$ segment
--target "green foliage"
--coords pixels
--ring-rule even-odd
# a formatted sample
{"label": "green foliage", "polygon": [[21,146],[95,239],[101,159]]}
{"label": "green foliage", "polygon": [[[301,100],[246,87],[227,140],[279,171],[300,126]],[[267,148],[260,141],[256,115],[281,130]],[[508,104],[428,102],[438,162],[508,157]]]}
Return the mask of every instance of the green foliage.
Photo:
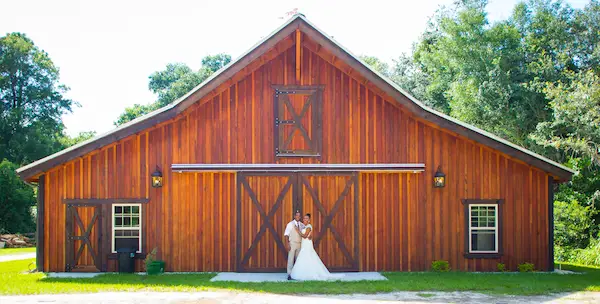
{"label": "green foliage", "polygon": [[255,292],[281,294],[374,294],[386,292],[411,291],[423,293],[469,291],[497,295],[532,295],[555,294],[560,292],[589,291],[600,291],[600,268],[563,264],[562,268],[582,272],[581,274],[568,275],[541,273],[524,273],[520,274],[506,273],[485,273],[453,272],[438,273],[430,272],[390,272],[382,273],[388,280],[364,282],[366,281],[338,281],[334,282],[312,281],[291,284],[287,282],[265,282],[261,283],[210,281],[216,273],[175,273],[159,276],[142,276],[135,274],[105,274],[92,278],[48,278],[42,273],[24,273],[35,263],[34,259],[20,261],[0,262],[0,295],[51,294],[113,292],[121,291],[126,292],[198,292],[218,289],[233,292]]}
{"label": "green foliage", "polygon": [[209,55],[203,58],[202,61],[202,67],[206,69],[211,72],[211,74],[217,71],[225,66],[231,62],[231,56],[227,54],[221,53],[219,54],[213,55]]}
{"label": "green foliage", "polygon": [[500,272],[504,272],[508,269],[506,269],[506,265],[503,263],[497,263],[497,271]]}
{"label": "green foliage", "polygon": [[560,185],[555,193],[556,206],[556,243],[557,257],[563,260],[574,256],[577,249],[585,249],[591,236],[600,231],[600,181],[600,50],[600,2],[593,0],[584,9],[574,9],[561,1],[543,0],[531,0],[517,4],[509,18],[492,23],[488,19],[485,0],[456,1],[450,8],[442,8],[431,18],[426,30],[415,45],[412,56],[402,55],[391,67],[376,58],[368,57],[363,59],[427,105],[564,164],[578,171],[571,182]]}
{"label": "green foliage", "polygon": [[12,33],[0,38],[0,159],[7,159],[12,162],[20,165],[39,159],[57,151],[62,148],[59,141],[64,128],[61,118],[63,114],[71,112],[74,102],[63,96],[68,91],[67,87],[59,83],[59,70],[54,64],[46,52],[39,49],[26,35],[18,33]]}
{"label": "green foliage", "polygon": [[144,261],[146,268],[151,264],[155,262],[158,250],[158,249],[159,248],[155,247],[150,251],[152,252],[148,253]]}
{"label": "green foliage", "polygon": [[147,105],[135,104],[131,107],[127,107],[125,110],[114,123],[115,126],[119,126],[130,121],[149,113],[159,108],[159,103],[152,103]]}
{"label": "green foliage", "polygon": [[96,136],[96,132],[94,131],[87,131],[83,132],[80,132],[77,136],[73,137],[68,136],[66,135],[59,139],[59,141],[62,145],[64,148],[69,147],[79,143],[90,139]]}
{"label": "green foliage", "polygon": [[390,68],[388,64],[385,62],[376,57],[372,56],[361,55],[360,59],[382,75],[389,77],[391,76],[390,72]]}
{"label": "green foliage", "polygon": [[583,206],[576,201],[565,202],[559,201],[555,201],[554,206],[554,221],[555,231],[554,229],[555,244],[562,247],[567,247],[582,248],[586,247],[589,242],[589,231],[593,223],[590,206]]}
{"label": "green foliage", "polygon": [[5,159],[0,164],[0,230],[14,233],[18,232],[23,233],[35,232],[35,224],[31,213],[31,209],[36,203],[33,188],[23,183],[14,171],[19,167]]}
{"label": "green foliage", "polygon": [[568,83],[559,82],[555,83],[548,83],[544,91],[550,100],[549,105],[553,113],[552,120],[538,124],[537,130],[530,136],[540,145],[565,151],[570,154],[580,155],[591,159],[595,165],[600,165],[600,77],[590,70],[586,72],[574,73],[568,73]]}
{"label": "green foliage", "polygon": [[571,258],[571,260],[578,264],[600,266],[600,234],[597,239],[592,239],[588,247],[583,249],[575,249]]}
{"label": "green foliage", "polygon": [[449,262],[445,260],[434,260],[431,265],[432,271],[437,272],[446,272],[450,271],[450,269]]}
{"label": "green foliage", "polygon": [[535,128],[536,124],[547,117],[546,101],[543,95],[527,87],[527,83],[535,78],[530,74],[526,66],[527,54],[522,44],[523,36],[515,25],[508,20],[492,24],[488,22],[485,10],[486,1],[471,1],[457,4],[454,9],[441,11],[433,18],[427,31],[416,47],[414,56],[415,60],[430,77],[431,83],[427,89],[431,97],[444,101],[446,105],[440,104],[440,107],[449,109],[450,115],[494,133],[522,145],[526,144],[527,135]]}
{"label": "green foliage", "polygon": [[518,271],[521,272],[533,272],[535,269],[534,264],[530,263],[523,263],[518,265]]}
{"label": "green foliage", "polygon": [[196,72],[183,63],[174,63],[168,64],[164,70],[155,72],[149,76],[149,89],[159,97],[155,102],[145,105],[135,104],[134,106],[126,108],[125,112],[118,117],[114,124],[118,126],[144,115],[173,102],[183,96],[201,83],[209,77],[215,72],[226,65],[231,61],[231,56],[226,54],[216,54],[218,55],[207,56],[202,59],[202,67]]}

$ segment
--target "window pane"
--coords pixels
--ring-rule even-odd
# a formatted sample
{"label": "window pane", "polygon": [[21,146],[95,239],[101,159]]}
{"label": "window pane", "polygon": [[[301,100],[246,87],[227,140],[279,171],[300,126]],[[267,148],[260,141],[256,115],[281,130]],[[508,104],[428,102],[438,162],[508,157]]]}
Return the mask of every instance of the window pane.
{"label": "window pane", "polygon": [[139,227],[139,216],[136,216],[132,217],[132,226],[135,227]]}
{"label": "window pane", "polygon": [[122,227],[122,218],[120,217],[115,217],[115,226],[118,227]]}
{"label": "window pane", "polygon": [[471,234],[471,247],[472,251],[496,251],[495,237],[496,233],[495,231],[485,230],[473,230]]}
{"label": "window pane", "polygon": [[135,214],[139,214],[139,206],[132,206],[132,213]]}
{"label": "window pane", "polygon": [[119,214],[122,213],[122,207],[120,206],[115,206],[115,214]]}
{"label": "window pane", "polygon": [[125,209],[122,211],[126,214],[130,214],[131,212],[131,208],[130,206],[126,206],[122,209]]}
{"label": "window pane", "polygon": [[123,220],[123,226],[126,227],[130,227],[131,225],[131,218],[129,217],[124,217]]}

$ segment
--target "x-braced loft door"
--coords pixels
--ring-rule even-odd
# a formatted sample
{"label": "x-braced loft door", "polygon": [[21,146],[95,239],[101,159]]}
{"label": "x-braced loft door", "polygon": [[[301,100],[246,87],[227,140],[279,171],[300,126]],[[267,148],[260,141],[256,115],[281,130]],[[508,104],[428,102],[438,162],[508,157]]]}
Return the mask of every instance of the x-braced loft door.
{"label": "x-braced loft door", "polygon": [[66,260],[65,271],[69,272],[74,271],[94,272],[101,271],[101,244],[102,230],[101,223],[102,214],[100,205],[80,204],[67,204],[66,213]]}
{"label": "x-braced loft door", "polygon": [[308,212],[312,214],[311,222],[315,228],[314,245],[326,266],[335,271],[358,271],[358,182],[357,173],[237,173],[237,248],[238,272],[250,272],[254,271],[267,272],[285,271],[287,260],[287,253],[284,243],[284,232],[286,224],[292,219],[295,210],[300,210],[303,214]]}

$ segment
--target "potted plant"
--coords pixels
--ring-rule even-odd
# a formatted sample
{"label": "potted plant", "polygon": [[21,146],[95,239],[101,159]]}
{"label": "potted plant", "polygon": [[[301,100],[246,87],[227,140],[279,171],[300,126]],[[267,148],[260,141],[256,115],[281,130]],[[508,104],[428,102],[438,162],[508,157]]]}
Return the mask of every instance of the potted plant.
{"label": "potted plant", "polygon": [[155,275],[161,273],[165,272],[164,271],[165,262],[160,260],[157,260],[156,257],[157,251],[158,251],[156,247],[148,254],[147,255],[145,261],[146,270],[148,275]]}

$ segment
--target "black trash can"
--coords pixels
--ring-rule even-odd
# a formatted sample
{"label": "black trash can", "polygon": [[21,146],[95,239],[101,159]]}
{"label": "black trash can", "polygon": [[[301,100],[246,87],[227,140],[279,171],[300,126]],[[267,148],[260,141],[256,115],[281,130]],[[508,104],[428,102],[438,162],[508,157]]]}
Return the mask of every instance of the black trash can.
{"label": "black trash can", "polygon": [[117,251],[118,259],[118,272],[121,273],[133,273],[135,268],[135,263],[134,258],[136,250],[132,248],[120,248],[115,251]]}

